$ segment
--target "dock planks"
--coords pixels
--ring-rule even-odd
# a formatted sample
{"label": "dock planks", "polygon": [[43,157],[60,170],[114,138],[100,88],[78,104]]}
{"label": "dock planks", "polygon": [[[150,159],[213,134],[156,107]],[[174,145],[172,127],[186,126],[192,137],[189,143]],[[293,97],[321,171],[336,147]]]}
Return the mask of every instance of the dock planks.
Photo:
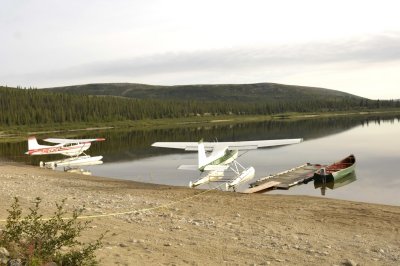
{"label": "dock planks", "polygon": [[315,172],[324,167],[324,165],[307,163],[283,172],[261,178],[254,182],[250,184],[250,188],[244,191],[244,193],[263,193],[271,190],[278,189],[287,189],[298,184],[312,180]]}

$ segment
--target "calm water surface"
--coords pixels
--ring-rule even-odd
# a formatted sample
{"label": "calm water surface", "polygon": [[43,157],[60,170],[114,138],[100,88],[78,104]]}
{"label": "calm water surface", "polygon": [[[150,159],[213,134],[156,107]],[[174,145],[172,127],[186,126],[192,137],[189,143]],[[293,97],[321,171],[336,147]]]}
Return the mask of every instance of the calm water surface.
{"label": "calm water surface", "polygon": [[[400,205],[400,176],[397,170],[400,160],[400,117],[382,118],[378,117],[368,118],[341,117],[335,118],[290,122],[284,121],[270,121],[259,123],[231,125],[225,126],[217,125],[209,127],[132,131],[124,131],[110,130],[96,133],[88,132],[78,137],[106,137],[108,141],[93,144],[88,153],[93,156],[104,155],[104,164],[85,168],[91,171],[93,175],[170,185],[187,186],[190,181],[199,178],[198,172],[176,170],[180,164],[197,164],[197,153],[191,153],[174,150],[149,147],[152,143],[158,141],[198,141],[201,137],[208,141],[230,141],[304,137],[304,142],[296,145],[250,151],[239,158],[239,162],[245,166],[254,166],[256,170],[255,179],[292,168],[307,162],[327,164],[340,160],[350,154],[355,154],[357,161],[355,181],[351,180],[344,185],[326,189],[324,197],[393,205]],[[26,142],[7,144],[0,144],[0,156],[37,165],[40,160],[52,160],[55,158],[34,158],[21,155],[27,148]],[[267,193],[280,194],[321,196],[321,188],[315,188],[313,182],[303,185],[295,186],[288,190],[276,190]],[[249,184],[243,184],[238,190],[245,190]],[[59,135],[50,137],[64,137]],[[37,136],[43,138],[50,136]]]}

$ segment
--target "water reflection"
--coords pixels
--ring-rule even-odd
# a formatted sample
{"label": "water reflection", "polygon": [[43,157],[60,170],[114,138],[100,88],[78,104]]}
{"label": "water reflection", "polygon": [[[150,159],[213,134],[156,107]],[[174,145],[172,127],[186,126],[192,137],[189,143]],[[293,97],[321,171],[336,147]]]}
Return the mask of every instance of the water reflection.
{"label": "water reflection", "polygon": [[92,172],[89,170],[78,167],[68,167],[64,168],[64,171],[70,173],[80,174],[85,175],[92,175]]}
{"label": "water reflection", "polygon": [[[239,162],[245,166],[254,166],[256,173],[255,180],[261,177],[280,172],[308,162],[313,163],[330,164],[349,154],[355,154],[358,160],[357,169],[358,180],[356,184],[328,191],[326,196],[343,199],[396,205],[400,205],[400,197],[398,193],[400,186],[400,180],[396,174],[400,158],[400,115],[396,116],[340,116],[328,118],[291,121],[274,120],[257,123],[246,123],[230,125],[217,124],[204,127],[196,126],[150,130],[104,130],[85,132],[73,137],[84,138],[106,137],[107,141],[97,143],[88,150],[88,154],[94,156],[103,155],[104,165],[84,168],[95,175],[130,180],[163,184],[185,186],[198,178],[199,172],[177,171],[178,166],[184,164],[194,164],[197,160],[197,153],[185,153],[179,150],[159,149],[149,146],[155,141],[197,141],[202,138],[206,140],[233,141],[303,137],[305,141],[299,144],[275,148],[259,149],[239,158]],[[39,165],[39,161],[48,161],[61,159],[63,157],[52,156],[38,157],[28,156],[23,154],[27,149],[27,141],[10,143],[0,143],[0,161],[5,160],[24,162],[30,164]],[[275,194],[316,195],[320,193],[310,184],[295,187],[287,191],[275,191],[267,192]],[[69,137],[64,134],[48,134],[37,136],[39,140],[48,137]],[[249,188],[246,183],[241,190]]]}
{"label": "water reflection", "polygon": [[[139,160],[144,158],[175,153],[179,153],[179,151],[172,149],[158,149],[150,147],[153,142],[162,141],[197,141],[201,139],[208,141],[239,141],[265,139],[296,138],[302,137],[306,140],[316,139],[333,135],[349,130],[357,126],[367,126],[371,123],[380,123],[382,117],[378,116],[361,117],[359,116],[339,116],[320,119],[312,119],[292,121],[276,120],[254,123],[242,123],[230,125],[221,125],[217,124],[203,127],[184,127],[164,129],[148,130],[104,130],[84,132],[75,138],[87,138],[104,137],[107,141],[97,143],[90,148],[87,153],[93,156],[100,155],[104,155],[104,163]],[[0,156],[15,161],[36,165],[41,161],[59,160],[63,158],[62,156],[25,156],[24,153],[27,149],[27,141],[22,142],[6,143],[0,143]],[[68,136],[58,133],[38,136],[39,141],[44,138],[51,137],[56,137],[63,138]],[[400,121],[400,115],[386,118],[393,122]]]}
{"label": "water reflection", "polygon": [[321,195],[325,196],[326,192],[326,188],[328,188],[332,190],[342,187],[354,182],[357,179],[355,171],[354,171],[349,174],[337,180],[335,180],[331,177],[327,176],[326,178],[315,179],[314,182],[314,188],[316,189],[320,188],[321,192]]}

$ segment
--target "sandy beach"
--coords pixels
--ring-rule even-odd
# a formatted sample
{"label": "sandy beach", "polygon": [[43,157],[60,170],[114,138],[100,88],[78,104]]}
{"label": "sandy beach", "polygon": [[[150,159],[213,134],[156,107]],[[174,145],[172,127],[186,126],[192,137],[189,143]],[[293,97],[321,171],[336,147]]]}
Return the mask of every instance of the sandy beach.
{"label": "sandy beach", "polygon": [[[66,209],[71,210],[77,207],[85,206],[84,215],[107,215],[91,219],[90,229],[85,232],[83,238],[88,241],[99,238],[100,234],[108,230],[103,242],[104,246],[96,252],[101,265],[400,265],[400,206],[390,206],[304,196],[264,195],[252,195],[229,192],[198,190],[188,188],[156,185],[54,171],[25,165],[0,162],[0,220],[7,218],[7,210],[16,195],[26,211],[36,197],[42,198],[42,209],[45,216],[51,214],[55,209],[55,203],[66,198]],[[0,228],[4,226],[5,222],[0,222]],[[123,212],[129,214],[117,215]]]}

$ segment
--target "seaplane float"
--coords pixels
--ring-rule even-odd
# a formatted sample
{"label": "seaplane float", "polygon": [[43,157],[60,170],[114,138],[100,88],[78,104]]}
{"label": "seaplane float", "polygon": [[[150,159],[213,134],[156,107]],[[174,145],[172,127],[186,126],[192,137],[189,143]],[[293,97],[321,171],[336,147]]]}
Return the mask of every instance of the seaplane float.
{"label": "seaplane float", "polygon": [[54,169],[57,167],[64,167],[64,171],[65,170],[75,167],[84,166],[98,165],[103,163],[102,160],[103,156],[96,156],[92,157],[89,155],[85,154],[85,151],[89,149],[92,142],[104,141],[104,138],[88,139],[70,139],[48,138],[43,140],[50,143],[55,143],[56,145],[49,146],[47,145],[40,145],[37,141],[36,137],[32,136],[28,138],[28,151],[24,154],[33,155],[50,155],[59,154],[64,155],[70,157],[65,159],[47,162],[41,161],[39,165],[41,167]]}
{"label": "seaplane float", "polygon": [[[237,160],[240,151],[247,151],[267,147],[287,145],[300,143],[304,139],[279,139],[275,140],[264,140],[250,141],[228,142],[204,142],[201,140],[198,142],[156,142],[151,145],[154,147],[180,149],[187,151],[198,151],[198,165],[182,165],[177,168],[181,170],[196,170],[201,171],[200,178],[193,182],[189,182],[189,187],[193,188],[204,184],[208,184],[212,182],[224,182],[226,190],[231,190],[236,191],[237,186],[254,178],[255,174],[255,169],[251,166],[246,168],[240,164]],[[209,152],[208,156],[206,152]]]}

